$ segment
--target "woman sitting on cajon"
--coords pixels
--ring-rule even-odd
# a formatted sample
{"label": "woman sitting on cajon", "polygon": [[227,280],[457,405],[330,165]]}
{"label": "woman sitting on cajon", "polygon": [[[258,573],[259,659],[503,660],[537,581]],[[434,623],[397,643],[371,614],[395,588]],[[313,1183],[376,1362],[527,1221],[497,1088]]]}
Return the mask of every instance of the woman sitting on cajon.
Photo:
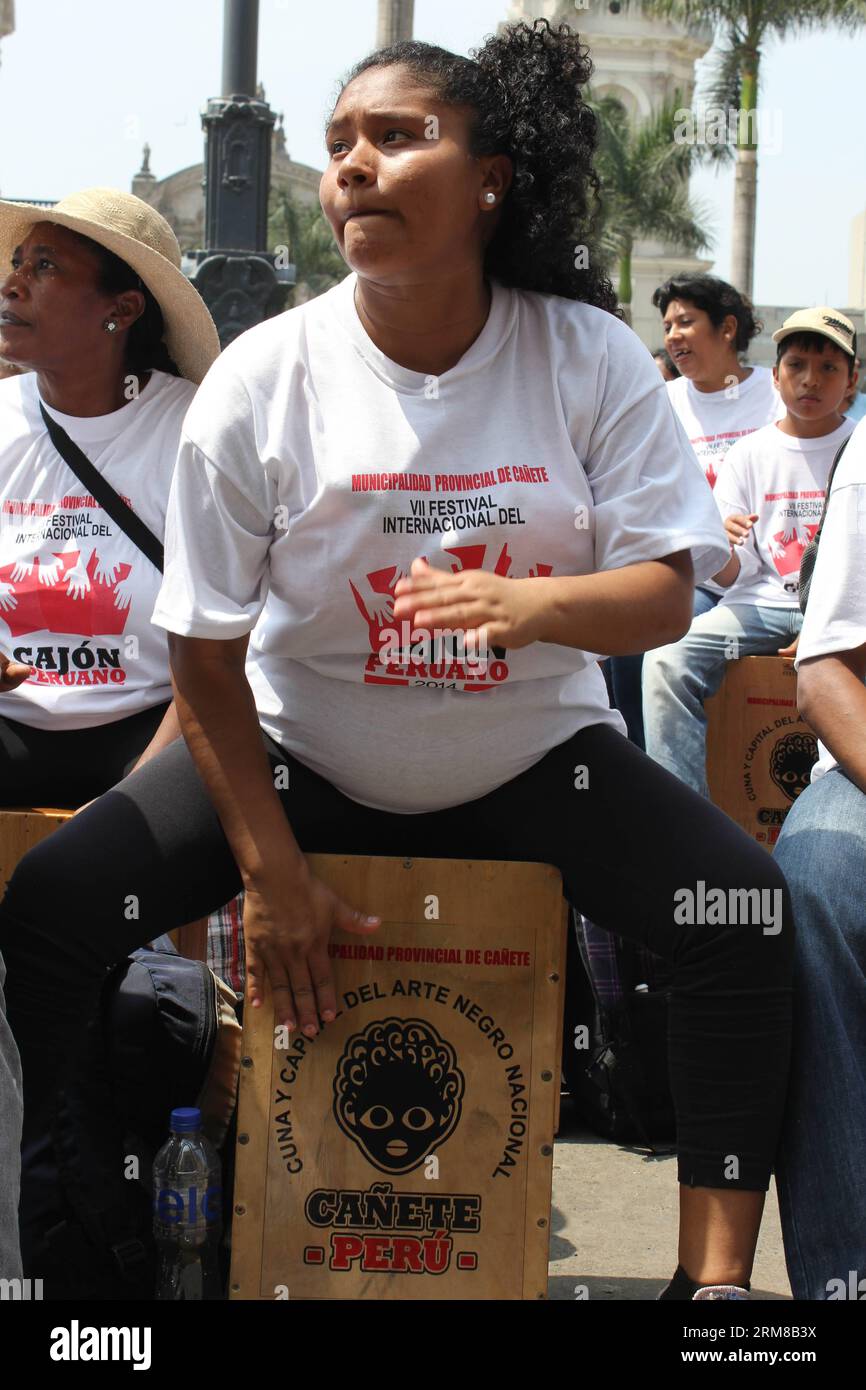
{"label": "woman sitting on cajon", "polygon": [[[52,1086],[54,1028],[77,1025],[101,967],[158,930],[202,915],[244,888],[250,1002],[261,1003],[265,974],[276,994],[276,1017],[313,1036],[336,1015],[327,948],[331,928],[375,931],[377,903],[345,904],[307,870],[304,852],[537,860],[559,867],[569,899],[596,923],[639,940],[675,964],[669,1039],[682,1188],[680,1266],[666,1297],[745,1297],[784,1101],[789,1045],[791,924],[784,882],[770,859],[723,815],[639,753],[608,706],[597,654],[638,652],[684,634],[692,616],[693,576],[715,573],[729,554],[722,526],[649,353],[616,316],[612,291],[582,239],[593,191],[594,119],[579,95],[591,68],[576,36],[540,22],[491,38],[472,61],[417,42],[378,52],[354,68],[330,118],[321,202],[352,274],[327,294],[245,333],[216,362],[187,417],[170,510],[167,574],[154,617],[170,631],[179,715],[187,741],[164,752],[23,861],[0,912],[3,948],[10,957],[10,1004],[32,1090]],[[758,925],[682,925],[674,894],[701,880],[718,888],[775,888],[784,919],[770,935]],[[63,961],[46,961],[45,939],[63,934]],[[86,911],[61,917],[56,902],[76,901],[86,887]],[[128,894],[137,898],[139,921],[124,920]]]}

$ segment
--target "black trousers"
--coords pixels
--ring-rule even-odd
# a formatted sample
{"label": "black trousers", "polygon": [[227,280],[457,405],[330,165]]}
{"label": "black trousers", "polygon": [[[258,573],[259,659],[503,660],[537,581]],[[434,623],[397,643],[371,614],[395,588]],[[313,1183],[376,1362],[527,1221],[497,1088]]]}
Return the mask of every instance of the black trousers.
{"label": "black trousers", "polygon": [[[792,919],[787,888],[774,861],[729,819],[606,726],[584,729],[517,778],[478,800],[450,809],[415,815],[384,813],[356,804],[266,738],[271,763],[289,766],[289,787],[279,795],[303,851],[551,862],[561,871],[567,898],[595,923],[637,940],[673,963],[669,1068],[678,1120],[679,1181],[712,1188],[766,1190],[777,1144],[787,1081],[791,1022]],[[33,850],[20,862],[0,909],[0,947],[8,965],[8,1016],[22,1054],[26,1125],[52,1101],[59,1040],[68,1048],[81,1030],[106,967],[158,934],[214,910],[238,892],[241,879],[217,817],[184,742],[178,741]],[[779,914],[776,925],[683,922],[682,889],[700,902],[701,884],[724,891],[757,889]],[[131,922],[124,911],[131,894],[137,898],[139,917]],[[358,909],[374,911],[376,903],[357,903]]]}
{"label": "black trousers", "polygon": [[127,775],[151,740],[162,720],[168,705],[162,704],[118,721],[80,730],[41,730],[0,716],[0,807],[35,805],[75,808],[100,795]]}

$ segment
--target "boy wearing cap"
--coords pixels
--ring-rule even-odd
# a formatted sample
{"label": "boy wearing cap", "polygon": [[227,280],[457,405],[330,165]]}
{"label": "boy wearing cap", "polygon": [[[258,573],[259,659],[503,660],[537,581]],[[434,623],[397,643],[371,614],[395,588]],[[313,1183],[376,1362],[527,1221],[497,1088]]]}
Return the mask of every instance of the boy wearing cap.
{"label": "boy wearing cap", "polygon": [[643,691],[647,754],[704,796],[709,795],[706,777],[706,719],[703,703],[719,689],[729,659],[789,650],[800,630],[799,573],[801,556],[820,523],[828,477],[835,455],[854,430],[854,422],[844,417],[845,400],[856,379],[856,335],[852,322],[836,310],[822,307],[795,312],[773,336],[779,350],[773,375],[787,412],[782,419],[754,432],[731,447],[715,493],[731,543],[731,560],[715,578],[727,590],[716,608],[696,618],[681,641],[648,653],[644,660]]}

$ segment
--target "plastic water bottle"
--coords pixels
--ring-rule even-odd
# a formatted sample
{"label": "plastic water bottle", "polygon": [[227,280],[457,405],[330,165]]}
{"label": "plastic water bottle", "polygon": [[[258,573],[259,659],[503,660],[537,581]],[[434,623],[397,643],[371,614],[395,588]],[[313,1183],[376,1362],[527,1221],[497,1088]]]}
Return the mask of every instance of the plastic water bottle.
{"label": "plastic water bottle", "polygon": [[162,1301],[221,1300],[223,1293],[219,1256],[222,1222],[222,1177],[220,1161],[214,1147],[201,1130],[201,1111],[197,1108],[178,1108],[171,1112],[169,1138],[155,1158],[153,1172],[154,1208],[154,1233],[158,1255],[156,1299]]}

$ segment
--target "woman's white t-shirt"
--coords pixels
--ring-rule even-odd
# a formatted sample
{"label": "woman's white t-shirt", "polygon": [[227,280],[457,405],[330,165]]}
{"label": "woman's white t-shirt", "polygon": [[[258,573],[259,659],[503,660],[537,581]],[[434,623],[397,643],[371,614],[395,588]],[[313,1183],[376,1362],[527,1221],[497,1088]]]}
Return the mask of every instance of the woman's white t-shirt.
{"label": "woman's white t-shirt", "polygon": [[[688,436],[698,462],[710,487],[714,490],[730,449],[740,440],[784,415],[785,409],[775,385],[771,369],[755,366],[741,383],[733,379],[728,387],[716,392],[700,392],[687,377],[680,377],[667,384],[668,393],[678,417]],[[721,597],[726,591],[709,578],[700,586]]]}
{"label": "woman's white t-shirt", "polygon": [[[866,480],[866,424],[865,420],[857,425],[835,474],[809,593],[809,599],[797,650],[796,665],[813,658],[858,650],[866,643]],[[819,758],[812,772],[813,782],[838,764],[826,746],[819,742]]]}
{"label": "woman's white t-shirt", "polygon": [[[159,572],[90,495],[52,445],[42,417],[35,372],[0,380],[0,652],[32,667],[30,677],[12,692],[0,694],[0,716],[40,729],[63,731],[110,723],[171,699],[166,635],[149,620],[161,581]],[[196,389],[190,382],[154,370],[139,396],[106,417],[75,417],[45,408],[159,539],[163,537],[167,502],[183,418]]]}
{"label": "woman's white t-shirt", "polygon": [[723,518],[735,514],[759,516],[743,546],[737,547],[741,568],[735,584],[723,592],[722,604],[754,604],[782,608],[799,607],[799,574],[803,552],[816,533],[823,512],[827,481],[836,453],[854,431],[854,422],[844,417],[841,425],[830,434],[815,439],[790,436],[774,424],[755,432],[730,449],[724,472],[714,493]]}
{"label": "woman's white t-shirt", "polygon": [[710,486],[714,488],[730,448],[742,438],[782,417],[786,412],[774,383],[772,371],[764,367],[753,367],[749,375],[741,382],[732,381],[729,387],[717,392],[701,392],[684,376],[666,384],[669,396]]}
{"label": "woman's white t-shirt", "polygon": [[467,802],[510,780],[587,724],[607,723],[622,729],[593,654],[550,643],[504,653],[479,672],[456,660],[433,661],[417,635],[393,621],[394,587],[418,555],[447,571],[481,568],[512,578],[590,574],[692,548],[699,572],[712,574],[729,553],[719,515],[677,423],[656,366],[632,331],[606,312],[559,297],[493,286],[486,326],[455,367],[436,377],[408,370],[385,357],[368,338],[353,303],[354,274],[328,292],[239,336],[212,366],[186,419],[166,529],[167,566],[153,621],[181,635],[227,640],[252,632],[247,669],[262,725],[280,744],[347,795],[373,807],[402,812],[433,810]]}

